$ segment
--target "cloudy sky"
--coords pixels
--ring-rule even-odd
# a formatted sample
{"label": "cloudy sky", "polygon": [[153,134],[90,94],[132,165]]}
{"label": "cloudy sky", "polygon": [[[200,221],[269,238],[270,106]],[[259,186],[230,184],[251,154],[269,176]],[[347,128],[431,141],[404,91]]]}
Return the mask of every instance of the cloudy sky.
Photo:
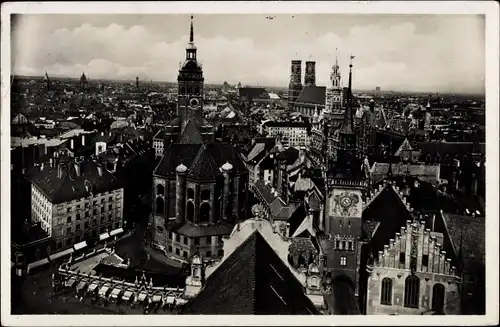
{"label": "cloudy sky", "polygon": [[[317,85],[327,85],[329,74],[337,53],[346,85],[349,53],[355,54],[353,84],[356,89],[374,89],[377,85],[386,90],[445,92],[484,92],[485,48],[484,17],[479,15],[379,15],[316,14],[278,15],[272,20],[265,19],[267,15],[199,15],[194,16],[195,43],[198,47],[198,57],[203,64],[205,79],[207,83],[236,83],[284,86],[288,84],[291,59],[313,60],[317,62]],[[175,81],[179,63],[184,58],[189,32],[189,15],[76,15],[72,14],[46,15],[18,15],[12,21],[12,50],[13,74],[42,75],[45,71],[54,76],[80,76],[83,71],[91,79],[111,78],[116,79],[133,79],[138,75],[142,80]]]}

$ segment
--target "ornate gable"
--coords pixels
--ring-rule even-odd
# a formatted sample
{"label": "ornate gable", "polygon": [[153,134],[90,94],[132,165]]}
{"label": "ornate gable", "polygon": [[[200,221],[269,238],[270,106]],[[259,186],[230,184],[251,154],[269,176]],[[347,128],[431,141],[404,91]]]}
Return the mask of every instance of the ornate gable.
{"label": "ornate gable", "polygon": [[392,268],[406,270],[410,270],[416,273],[431,273],[451,276],[456,277],[456,268],[451,264],[451,260],[442,249],[442,245],[439,239],[442,234],[431,232],[425,225],[424,221],[413,221],[408,220],[406,226],[401,228],[401,232],[395,234],[394,238],[390,239],[389,244],[386,244],[383,251],[379,251],[378,255],[373,264],[373,268]]}

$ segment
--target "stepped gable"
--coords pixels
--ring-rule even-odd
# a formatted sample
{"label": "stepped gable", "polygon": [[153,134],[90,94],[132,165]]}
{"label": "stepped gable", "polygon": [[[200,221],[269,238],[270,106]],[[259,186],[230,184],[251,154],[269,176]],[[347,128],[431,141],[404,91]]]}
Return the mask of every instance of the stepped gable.
{"label": "stepped gable", "polygon": [[[411,260],[410,260],[413,250],[417,251],[416,266],[415,268],[417,272],[426,272],[454,276],[456,275],[456,267],[452,265],[451,258],[447,257],[447,253],[443,249],[443,245],[441,241],[443,234],[431,232],[425,225],[425,221],[414,221],[408,220],[405,226],[402,226],[400,232],[395,233],[389,241],[389,243],[384,245],[383,250],[379,250],[375,258],[374,267],[380,267],[402,269],[410,270]],[[405,253],[405,258],[404,263],[400,263],[400,253]],[[428,255],[427,266],[422,259],[423,255]],[[418,247],[418,251],[415,247]]]}
{"label": "stepped gable", "polygon": [[289,269],[258,231],[254,231],[209,277],[204,287],[196,297],[185,305],[183,314],[244,314],[250,315],[269,314],[302,314],[306,315],[319,314],[310,299],[305,295],[302,285],[295,277]]}

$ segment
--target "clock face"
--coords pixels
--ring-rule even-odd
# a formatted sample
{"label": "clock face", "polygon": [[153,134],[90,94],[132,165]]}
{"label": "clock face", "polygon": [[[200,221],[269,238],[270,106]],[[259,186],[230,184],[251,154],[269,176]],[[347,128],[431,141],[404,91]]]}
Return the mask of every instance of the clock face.
{"label": "clock face", "polygon": [[190,102],[191,106],[197,106],[199,102],[197,99],[191,99]]}
{"label": "clock face", "polygon": [[346,207],[344,208],[350,207],[352,203],[352,199],[350,197],[346,196],[345,196],[341,198],[340,201],[341,206]]}

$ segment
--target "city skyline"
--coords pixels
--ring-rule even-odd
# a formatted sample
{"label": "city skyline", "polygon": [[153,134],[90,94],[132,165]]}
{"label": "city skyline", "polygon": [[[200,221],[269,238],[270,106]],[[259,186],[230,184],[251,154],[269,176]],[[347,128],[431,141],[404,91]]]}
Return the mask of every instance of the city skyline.
{"label": "city skyline", "polygon": [[[328,15],[324,14],[270,15],[213,15],[194,15],[194,36],[207,83],[241,83],[252,85],[285,86],[289,83],[290,60],[296,59],[317,61],[317,85],[327,85],[331,68],[338,56],[344,86],[347,78],[349,54],[355,54],[353,84],[356,89],[371,90],[378,86],[383,90],[427,92],[484,93],[485,83],[484,15]],[[183,60],[189,32],[189,15],[16,15],[12,23],[12,73],[22,75],[40,75],[78,77],[84,72],[91,79],[134,79],[175,82],[179,63]],[[25,35],[35,36],[27,39]]]}

